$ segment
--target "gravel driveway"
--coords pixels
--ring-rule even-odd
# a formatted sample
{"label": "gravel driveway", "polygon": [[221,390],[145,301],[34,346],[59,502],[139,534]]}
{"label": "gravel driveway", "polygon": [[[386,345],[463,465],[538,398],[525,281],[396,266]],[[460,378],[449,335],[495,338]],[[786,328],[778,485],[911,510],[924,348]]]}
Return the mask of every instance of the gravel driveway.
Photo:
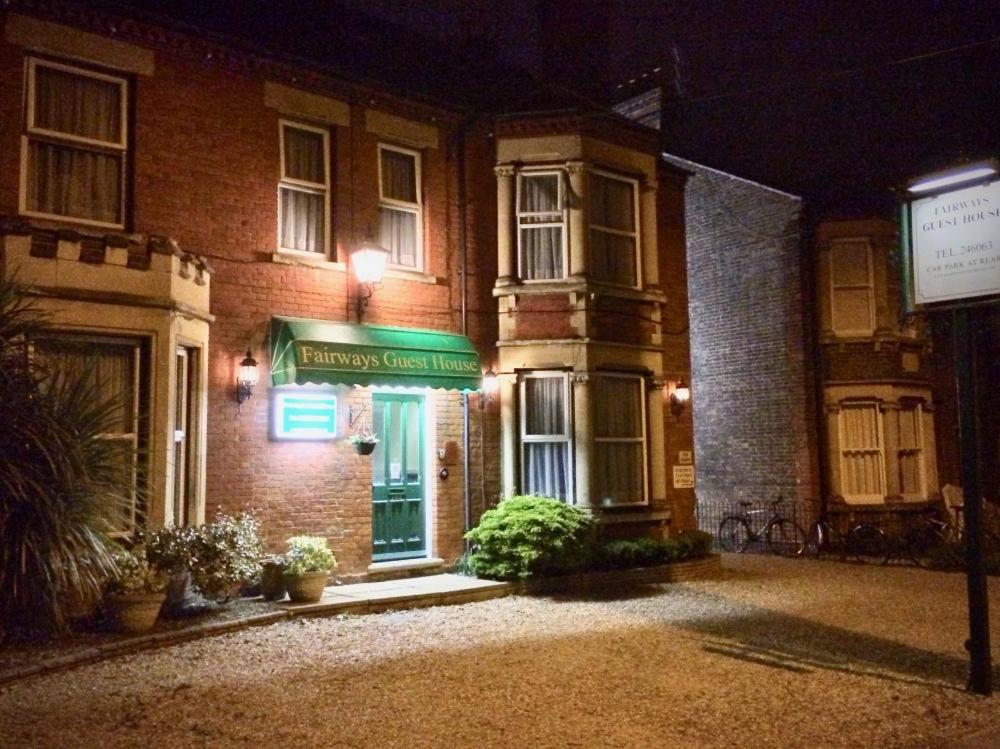
{"label": "gravel driveway", "polygon": [[[344,619],[296,620],[32,679],[0,691],[0,744],[4,747],[380,747],[887,747],[929,747],[1000,721],[1000,698],[985,699],[964,693],[965,578],[907,568],[879,568],[753,556],[728,556],[722,579],[653,588],[599,601],[515,597],[482,603]],[[1000,580],[991,579],[994,658],[1000,662]]]}

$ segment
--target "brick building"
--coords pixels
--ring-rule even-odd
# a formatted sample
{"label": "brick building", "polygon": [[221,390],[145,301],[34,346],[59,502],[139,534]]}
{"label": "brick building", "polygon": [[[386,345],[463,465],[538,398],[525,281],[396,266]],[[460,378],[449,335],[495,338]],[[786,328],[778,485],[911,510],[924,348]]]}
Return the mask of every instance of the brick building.
{"label": "brick building", "polygon": [[[4,273],[15,276],[50,313],[60,332],[34,348],[53,365],[87,372],[128,402],[108,446],[136,465],[136,502],[118,527],[198,522],[219,512],[258,511],[269,548],[298,532],[327,536],[346,575],[440,565],[460,555],[465,527],[500,496],[519,492],[553,494],[595,513],[611,533],[664,532],[691,524],[692,493],[667,481],[667,467],[691,449],[690,412],[672,417],[667,394],[689,375],[683,207],[686,171],[661,160],[655,133],[506,75],[479,101],[449,77],[436,76],[434,95],[371,79],[371,70],[339,70],[326,59],[293,60],[238,42],[67,3],[13,0],[0,13],[0,235]],[[382,246],[387,269],[378,285],[358,281],[360,248]],[[247,356],[257,362],[258,381],[252,395],[237,402],[237,377]],[[381,438],[373,455],[360,456],[347,438],[372,431]],[[496,398],[479,391],[482,371],[495,370],[500,386]]]}

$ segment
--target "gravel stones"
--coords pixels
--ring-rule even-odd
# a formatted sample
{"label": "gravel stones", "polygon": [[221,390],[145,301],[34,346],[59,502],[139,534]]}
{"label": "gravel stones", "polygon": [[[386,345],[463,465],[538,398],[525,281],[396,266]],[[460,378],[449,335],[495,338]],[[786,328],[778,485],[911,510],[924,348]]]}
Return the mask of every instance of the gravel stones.
{"label": "gravel stones", "polygon": [[[597,599],[513,597],[479,603],[355,617],[292,620],[25,680],[0,691],[0,745],[16,747],[240,747],[245,746],[412,747],[929,747],[1000,721],[998,702],[966,694],[964,577],[905,568],[879,568],[757,556],[726,556],[721,579],[652,587]],[[1000,581],[990,579],[994,622],[1000,621]]]}

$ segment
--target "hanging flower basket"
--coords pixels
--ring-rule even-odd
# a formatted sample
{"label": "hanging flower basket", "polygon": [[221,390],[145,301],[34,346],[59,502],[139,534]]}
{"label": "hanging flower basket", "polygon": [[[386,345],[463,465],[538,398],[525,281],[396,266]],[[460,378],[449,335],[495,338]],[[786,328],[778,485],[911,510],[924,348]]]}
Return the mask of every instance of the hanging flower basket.
{"label": "hanging flower basket", "polygon": [[380,439],[374,434],[370,432],[361,432],[355,434],[350,437],[350,441],[354,446],[358,455],[371,455],[374,451]]}

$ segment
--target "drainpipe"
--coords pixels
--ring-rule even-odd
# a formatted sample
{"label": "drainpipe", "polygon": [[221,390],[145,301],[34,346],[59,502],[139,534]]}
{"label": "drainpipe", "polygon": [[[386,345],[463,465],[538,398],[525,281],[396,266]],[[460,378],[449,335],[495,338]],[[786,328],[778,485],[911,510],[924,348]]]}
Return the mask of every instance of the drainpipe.
{"label": "drainpipe", "polygon": [[[468,257],[466,201],[467,197],[465,148],[465,135],[468,128],[476,120],[474,115],[461,122],[454,136],[454,141],[457,158],[459,238],[460,249],[459,262],[461,318],[461,331],[463,336],[468,336],[468,302],[467,275]],[[471,450],[469,392],[462,392],[463,488],[464,532],[470,530],[472,517],[470,472],[471,468],[470,452]],[[468,541],[464,542],[468,551]]]}

